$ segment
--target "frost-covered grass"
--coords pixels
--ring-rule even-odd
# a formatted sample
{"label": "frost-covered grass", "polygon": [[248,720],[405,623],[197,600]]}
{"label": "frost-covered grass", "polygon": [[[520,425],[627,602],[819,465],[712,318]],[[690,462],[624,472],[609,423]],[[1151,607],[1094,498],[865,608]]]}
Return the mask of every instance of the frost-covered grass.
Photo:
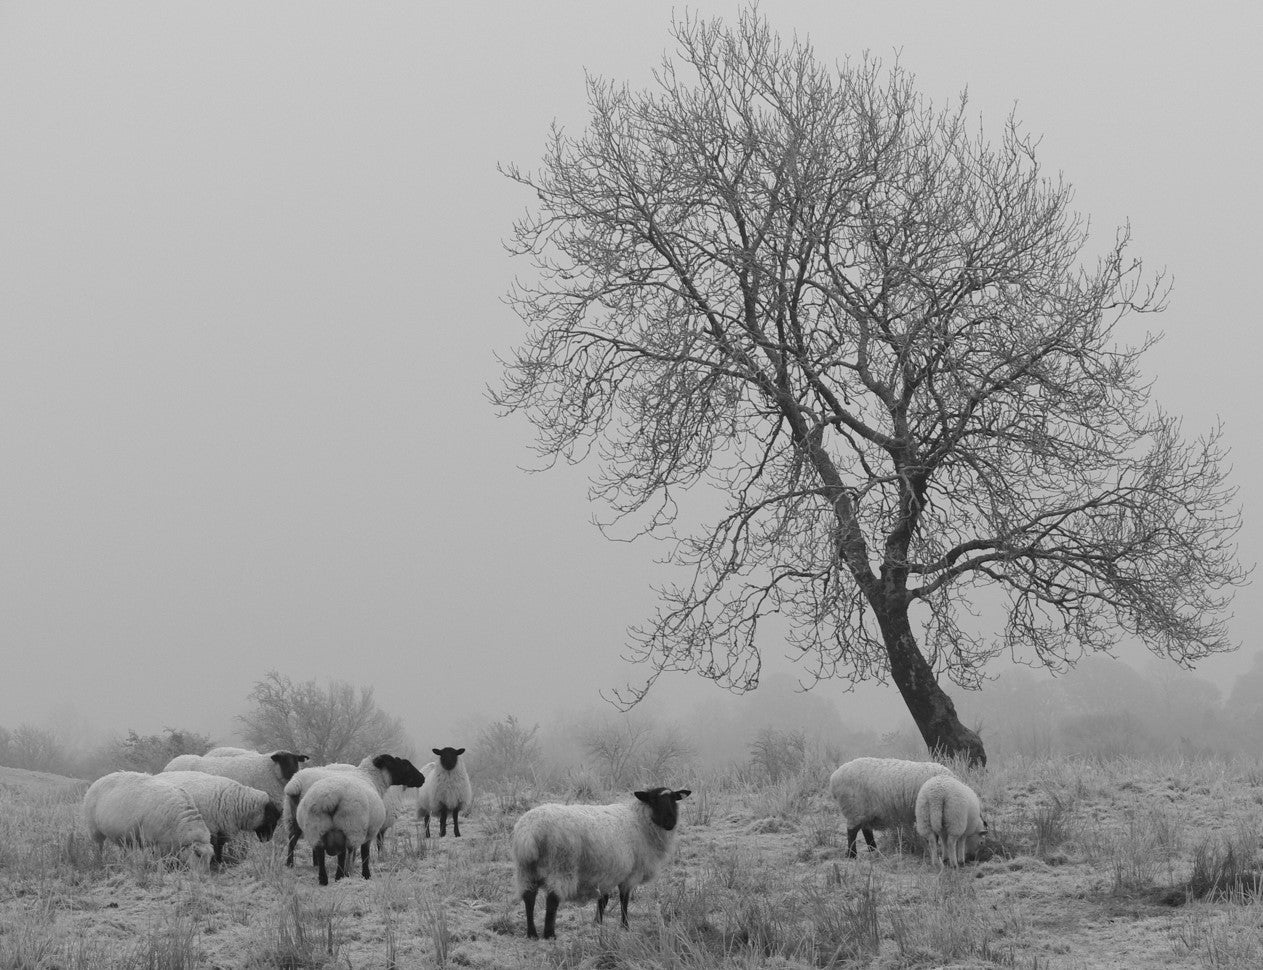
{"label": "frost-covered grass", "polygon": [[235,863],[221,871],[195,872],[153,855],[108,849],[99,863],[77,813],[83,786],[0,782],[0,970],[255,967],[717,968],[904,967],[1263,967],[1263,893],[1260,888],[1263,770],[1223,761],[1011,760],[963,774],[980,793],[993,836],[986,858],[957,872],[941,870],[893,832],[879,835],[879,851],[846,859],[844,827],[824,787],[830,765],[813,764],[763,785],[749,772],[685,770],[662,782],[694,790],[684,807],[677,856],[660,879],[632,897],[630,932],[593,923],[594,906],[562,905],[556,942],[527,942],[520,902],[514,897],[508,839],[516,816],[538,800],[611,800],[620,794],[598,790],[580,767],[552,780],[554,791],[523,783],[477,792],[460,839],[424,839],[410,819],[397,825],[368,883],[357,877],[321,889],[301,846],[293,870],[284,867],[282,843],[241,842]]}

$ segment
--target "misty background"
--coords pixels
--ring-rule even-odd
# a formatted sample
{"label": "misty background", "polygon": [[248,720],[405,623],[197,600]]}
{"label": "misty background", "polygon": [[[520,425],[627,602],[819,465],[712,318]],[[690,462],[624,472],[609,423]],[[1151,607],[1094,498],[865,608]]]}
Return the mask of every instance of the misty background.
{"label": "misty background", "polygon": [[[584,126],[584,70],[645,87],[667,46],[673,4],[198,4],[0,3],[0,728],[49,731],[78,771],[105,739],[175,729],[233,743],[253,686],[268,674],[368,686],[417,746],[466,745],[510,714],[554,744],[615,717],[598,693],[645,676],[619,658],[626,628],[654,611],[653,583],[668,580],[652,543],[609,543],[593,526],[583,466],[535,473],[526,420],[496,418],[484,393],[522,329],[501,299],[517,271],[501,246],[512,219],[535,201],[495,171],[498,162],[535,166],[550,123]],[[1263,205],[1258,177],[1263,70],[1252,49],[1261,14],[1244,2],[1202,9],[1075,3],[1052,8],[773,2],[760,8],[776,31],[809,36],[823,61],[873,52],[916,73],[921,91],[941,105],[968,87],[974,116],[993,134],[1012,108],[1040,143],[1041,164],[1069,179],[1099,241],[1129,221],[1136,253],[1176,281],[1168,312],[1123,324],[1132,343],[1149,327],[1167,335],[1145,358],[1156,399],[1195,435],[1223,419],[1244,515],[1241,561],[1258,561],[1260,334],[1252,299]],[[1248,587],[1237,596],[1232,631],[1244,646],[1183,673],[1132,643],[1061,678],[1000,663],[980,697],[954,691],[965,723],[982,726],[989,751],[1095,750],[1108,741],[1124,753],[1247,749],[1263,737],[1257,599]],[[896,752],[916,735],[894,687],[825,683],[803,695],[773,628],[764,642],[764,685],[739,699],[696,677],[663,677],[637,718],[682,726],[705,755],[744,758],[763,727],[829,738],[843,754]],[[737,19],[736,3],[690,3],[688,11]]]}

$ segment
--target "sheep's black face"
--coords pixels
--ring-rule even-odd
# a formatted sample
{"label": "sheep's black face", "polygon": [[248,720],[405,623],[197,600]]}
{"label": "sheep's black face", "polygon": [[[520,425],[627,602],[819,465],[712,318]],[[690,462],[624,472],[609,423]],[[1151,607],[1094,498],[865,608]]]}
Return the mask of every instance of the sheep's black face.
{"label": "sheep's black face", "polygon": [[399,776],[392,775],[393,784],[414,788],[419,788],[425,783],[425,777],[409,759],[399,759]]}
{"label": "sheep's black face", "polygon": [[681,790],[673,791],[660,787],[634,792],[636,798],[650,807],[652,823],[666,831],[672,831],[678,823],[678,801],[690,795],[692,790]]}
{"label": "sheep's black face", "polygon": [[299,769],[301,762],[308,760],[308,756],[285,751],[278,751],[270,757],[278,765],[282,776],[282,780],[287,781],[293,777]]}
{"label": "sheep's black face", "polygon": [[442,748],[433,748],[432,752],[439,757],[440,763],[444,770],[452,771],[456,766],[459,756],[465,752],[465,748],[459,748],[446,747]]}
{"label": "sheep's black face", "polygon": [[282,816],[281,810],[274,803],[270,802],[265,806],[263,823],[254,830],[259,841],[268,841],[272,836]]}

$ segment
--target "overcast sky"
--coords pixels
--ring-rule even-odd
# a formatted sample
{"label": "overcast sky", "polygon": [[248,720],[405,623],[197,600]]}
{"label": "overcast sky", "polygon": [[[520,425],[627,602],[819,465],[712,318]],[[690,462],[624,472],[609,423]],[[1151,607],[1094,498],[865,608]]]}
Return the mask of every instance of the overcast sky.
{"label": "overcast sky", "polygon": [[[522,418],[497,419],[484,396],[521,325],[500,300],[518,266],[501,249],[512,219],[534,200],[496,172],[497,163],[536,164],[554,118],[577,131],[585,122],[584,69],[643,86],[667,46],[672,3],[265,3],[251,2],[70,4],[0,0],[0,724],[40,721],[72,708],[101,729],[226,728],[263,672],[368,683],[426,747],[465,714],[543,716],[550,706],[597,704],[597,691],[639,676],[618,659],[626,627],[653,612],[654,546],[607,543],[592,526],[584,468],[529,475],[531,430]],[[974,109],[993,133],[1015,102],[1048,170],[1063,171],[1101,240],[1130,219],[1137,253],[1176,279],[1169,312],[1144,322],[1168,334],[1147,359],[1158,399],[1195,435],[1223,417],[1246,517],[1241,558],[1259,560],[1263,478],[1258,301],[1263,60],[1256,53],[1262,18],[1255,4],[857,4],[829,0],[762,4],[775,29],[808,35],[822,58],[895,53],[940,104],[968,86]],[[1222,685],[1252,660],[1263,612],[1252,588],[1238,594],[1233,629],[1244,651],[1205,663],[1201,671]],[[895,701],[892,688],[841,702],[850,711]],[[736,20],[738,3],[698,3],[687,8]],[[699,680],[667,693],[694,699],[717,690]],[[769,666],[791,669],[769,643]]]}

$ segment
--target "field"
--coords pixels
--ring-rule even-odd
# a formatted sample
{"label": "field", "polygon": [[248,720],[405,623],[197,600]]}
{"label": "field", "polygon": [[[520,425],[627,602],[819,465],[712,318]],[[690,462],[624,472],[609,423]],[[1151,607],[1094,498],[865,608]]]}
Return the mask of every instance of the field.
{"label": "field", "polygon": [[300,845],[299,866],[284,868],[281,843],[241,845],[239,858],[221,872],[192,872],[169,861],[108,849],[102,866],[82,830],[78,810],[82,786],[51,776],[0,768],[0,968],[80,970],[269,967],[701,968],[916,967],[1116,968],[1263,966],[1263,894],[1254,871],[1263,830],[1263,769],[1221,761],[1052,760],[1003,762],[968,776],[982,796],[992,833],[990,856],[958,872],[942,871],[894,833],[879,835],[880,850],[848,861],[839,813],[822,790],[829,767],[821,765],[779,782],[759,784],[717,776],[665,779],[695,792],[684,804],[677,857],[660,879],[632,896],[630,932],[593,923],[595,906],[562,906],[556,942],[527,941],[508,854],[508,835],[519,812],[542,799],[606,800],[608,794],[562,777],[543,794],[526,785],[478,792],[460,839],[421,839],[411,821],[398,825],[368,882],[356,877],[321,889]]}

